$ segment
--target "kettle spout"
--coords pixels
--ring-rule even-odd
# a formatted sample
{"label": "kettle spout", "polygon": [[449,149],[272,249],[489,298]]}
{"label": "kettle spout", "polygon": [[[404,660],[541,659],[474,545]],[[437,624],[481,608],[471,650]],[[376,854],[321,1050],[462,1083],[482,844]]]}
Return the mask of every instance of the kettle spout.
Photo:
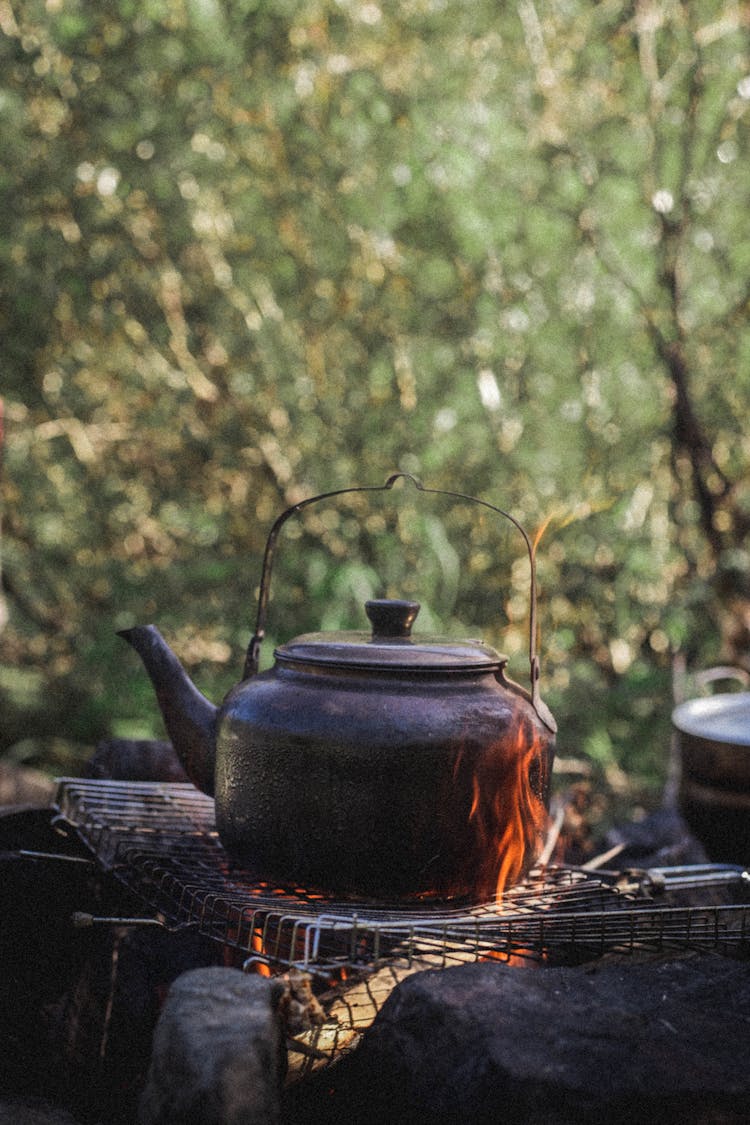
{"label": "kettle spout", "polygon": [[188,776],[195,786],[209,795],[213,795],[217,713],[218,709],[199,692],[156,627],[151,625],[133,627],[118,632],[139,654],[153,685],[169,738]]}

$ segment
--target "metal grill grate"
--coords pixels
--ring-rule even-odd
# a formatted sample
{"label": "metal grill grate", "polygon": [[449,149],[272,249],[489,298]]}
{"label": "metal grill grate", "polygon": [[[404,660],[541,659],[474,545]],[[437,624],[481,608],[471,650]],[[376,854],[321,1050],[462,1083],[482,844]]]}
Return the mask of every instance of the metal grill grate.
{"label": "metal grill grate", "polygon": [[[748,875],[740,868],[663,869],[628,877],[599,875],[569,867],[547,867],[507,890],[501,903],[469,904],[339,902],[306,888],[277,886],[231,863],[216,833],[213,801],[189,785],[62,779],[57,788],[56,819],[72,827],[105,868],[147,905],[151,916],[141,921],[197,930],[220,943],[242,967],[280,975],[302,969],[313,983],[324,1021],[290,1038],[288,1082],[329,1064],[355,1046],[395,986],[412,972],[486,960],[519,964],[583,962],[607,953],[639,950],[706,949],[744,955],[750,948],[750,905],[716,902],[729,896],[736,901],[748,888]],[[685,887],[704,889],[710,906],[676,906],[674,894]]]}
{"label": "metal grill grate", "polygon": [[697,883],[710,889],[707,906],[676,906],[669,892],[670,868],[657,881],[652,874],[637,881],[598,876],[580,869],[559,866],[533,872],[524,882],[507,890],[502,901],[482,904],[374,903],[363,900],[338,901],[306,888],[275,885],[230,862],[215,829],[213,801],[190,785],[61,779],[56,802],[58,817],[72,826],[102,864],[143,901],[161,922],[171,927],[192,927],[241,954],[246,966],[263,963],[274,973],[297,967],[335,981],[357,972],[374,973],[385,967],[439,967],[474,960],[584,961],[611,951],[682,949],[707,949],[737,953],[750,945],[750,905],[716,902],[716,886],[747,886],[747,875],[739,868],[708,869],[670,877],[674,888]]}

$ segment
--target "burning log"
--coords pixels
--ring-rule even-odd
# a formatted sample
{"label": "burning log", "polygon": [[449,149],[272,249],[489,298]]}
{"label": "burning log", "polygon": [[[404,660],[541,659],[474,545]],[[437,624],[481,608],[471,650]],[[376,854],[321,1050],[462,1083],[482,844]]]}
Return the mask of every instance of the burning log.
{"label": "burning log", "polygon": [[306,1029],[302,1029],[289,1044],[289,1077],[293,1080],[328,1065],[331,1059],[340,1056],[356,1047],[365,1031],[369,1027],[395,987],[408,976],[421,969],[422,965],[411,967],[392,963],[371,974],[367,974],[350,982],[345,981],[333,989],[330,996],[321,998],[326,1002],[324,1018]]}

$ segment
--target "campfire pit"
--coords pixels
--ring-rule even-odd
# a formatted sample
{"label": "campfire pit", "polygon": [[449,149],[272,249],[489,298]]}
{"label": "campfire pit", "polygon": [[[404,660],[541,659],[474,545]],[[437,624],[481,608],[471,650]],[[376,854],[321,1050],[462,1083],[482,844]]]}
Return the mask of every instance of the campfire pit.
{"label": "campfire pit", "polygon": [[[331,1062],[357,1042],[396,983],[408,973],[475,962],[579,964],[613,953],[707,951],[741,955],[750,947],[750,904],[741,901],[749,883],[742,867],[710,865],[626,873],[596,873],[560,864],[535,871],[496,901],[452,905],[385,903],[353,898],[337,901],[306,888],[275,885],[230,862],[215,829],[213,802],[190,785],[70,780],[60,782],[56,820],[75,830],[97,858],[148,909],[142,924],[158,923],[174,932],[196,932],[221,945],[226,963],[275,976],[295,969],[310,974],[333,1018],[300,1036],[291,1070],[303,1072]],[[714,894],[701,905],[679,905],[679,893],[698,888]],[[81,915],[80,925],[112,924],[116,921]]]}
{"label": "campfire pit", "polygon": [[[647,957],[662,963],[686,956],[730,961],[744,981],[750,937],[747,873],[735,865],[709,865],[621,872],[595,872],[562,864],[537,869],[493,901],[381,902],[354,897],[333,899],[309,888],[275,885],[230,861],[215,830],[212,801],[189,784],[62,779],[49,818],[55,831],[75,843],[97,877],[116,892],[69,901],[82,942],[98,934],[83,992],[75,985],[76,1043],[80,1074],[94,1060],[119,1052],[131,1067],[136,1032],[143,1032],[147,1050],[158,1008],[134,1024],[130,999],[126,1017],[117,1016],[115,997],[129,991],[135,966],[151,963],[151,988],[163,995],[178,972],[197,964],[221,964],[286,980],[301,973],[308,984],[320,1018],[290,1033],[288,1059],[289,1120],[325,1120],[323,1095],[317,1109],[306,1103],[305,1089],[321,1091],[331,1074],[331,1090],[349,1081],[348,1094],[363,1083],[361,1065],[346,1069],[368,1043],[394,1015],[393,999],[425,970],[448,969],[458,982],[472,966],[490,982],[497,971],[517,979],[516,965],[541,969],[541,974],[598,971],[614,959],[633,963]],[[86,1011],[97,988],[101,991],[96,1021],[86,1028]],[[127,1079],[141,1082],[145,1058]],[[132,1036],[125,1049],[117,1041],[118,1030]],[[486,1008],[483,1020],[503,1020]],[[40,854],[36,862],[63,865]]]}

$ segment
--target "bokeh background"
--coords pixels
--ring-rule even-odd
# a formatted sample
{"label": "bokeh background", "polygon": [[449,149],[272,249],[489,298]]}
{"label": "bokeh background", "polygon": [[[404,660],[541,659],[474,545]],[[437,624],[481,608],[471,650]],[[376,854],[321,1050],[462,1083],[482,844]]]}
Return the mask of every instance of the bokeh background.
{"label": "bokeh background", "polygon": [[[559,719],[559,750],[647,800],[665,784],[674,679],[721,660],[749,667],[750,297],[750,10],[732,1],[496,0],[109,0],[0,0],[0,313],[4,415],[0,669],[0,756],[53,773],[77,773],[100,737],[162,735],[149,682],[115,630],[155,620],[207,695],[217,700],[237,680],[253,625],[263,546],[274,517],[304,496],[352,485],[380,485],[395,470],[502,506],[537,538],[543,695]],[[268,646],[311,628],[363,627],[367,596],[417,596],[422,629],[483,637],[508,654],[515,679],[527,675],[528,562],[520,536],[485,509],[426,496],[409,487],[312,508],[286,526],[273,579]]]}

